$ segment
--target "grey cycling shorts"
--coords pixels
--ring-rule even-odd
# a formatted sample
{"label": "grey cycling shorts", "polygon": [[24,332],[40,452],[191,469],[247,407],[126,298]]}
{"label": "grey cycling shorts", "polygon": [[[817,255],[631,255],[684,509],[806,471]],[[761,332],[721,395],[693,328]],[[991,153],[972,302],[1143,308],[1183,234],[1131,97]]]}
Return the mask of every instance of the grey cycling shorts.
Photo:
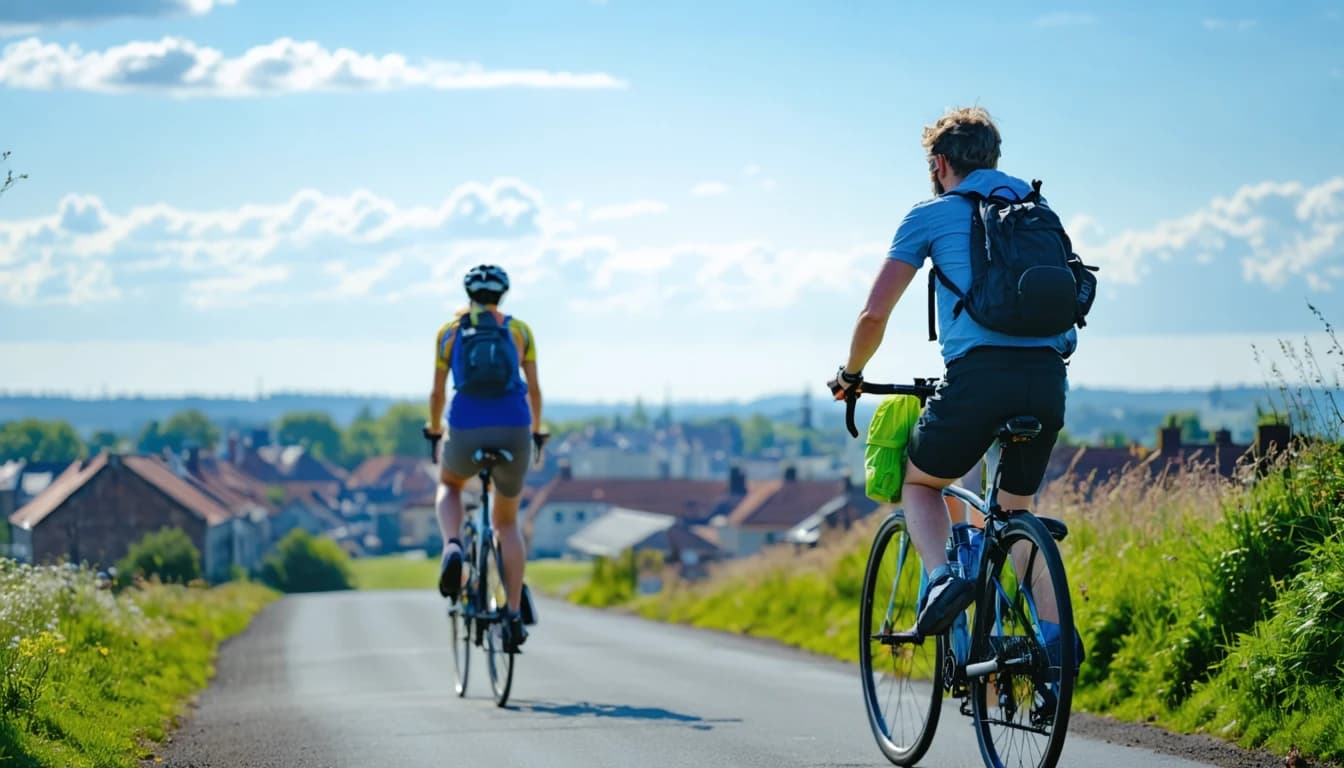
{"label": "grey cycling shorts", "polygon": [[463,429],[449,428],[441,458],[441,468],[462,477],[469,478],[477,474],[481,468],[474,460],[474,454],[479,449],[489,449],[508,452],[514,457],[511,462],[498,464],[493,471],[493,481],[498,493],[507,497],[515,497],[521,494],[527,469],[531,459],[532,439],[530,430],[527,426],[465,428]]}

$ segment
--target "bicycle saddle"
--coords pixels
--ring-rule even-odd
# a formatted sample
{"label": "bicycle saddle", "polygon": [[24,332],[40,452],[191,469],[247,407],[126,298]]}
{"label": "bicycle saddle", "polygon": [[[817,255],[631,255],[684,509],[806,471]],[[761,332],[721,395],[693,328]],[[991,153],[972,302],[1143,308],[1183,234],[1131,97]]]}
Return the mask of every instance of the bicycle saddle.
{"label": "bicycle saddle", "polygon": [[472,458],[476,463],[487,466],[492,466],[502,463],[509,463],[513,461],[513,456],[511,452],[502,449],[482,448],[476,450]]}
{"label": "bicycle saddle", "polygon": [[1042,424],[1037,418],[1030,416],[1018,416],[1010,418],[1000,430],[998,434],[998,439],[1006,443],[1026,443],[1036,438],[1042,430]]}

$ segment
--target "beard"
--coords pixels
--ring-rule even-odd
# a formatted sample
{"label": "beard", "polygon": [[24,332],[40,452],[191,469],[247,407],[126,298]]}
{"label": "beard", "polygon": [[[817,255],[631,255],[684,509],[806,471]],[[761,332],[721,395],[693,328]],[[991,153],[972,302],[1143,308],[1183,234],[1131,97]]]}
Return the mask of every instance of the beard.
{"label": "beard", "polygon": [[944,187],[940,182],[935,173],[931,173],[930,177],[933,191],[936,196],[942,196],[946,191]]}

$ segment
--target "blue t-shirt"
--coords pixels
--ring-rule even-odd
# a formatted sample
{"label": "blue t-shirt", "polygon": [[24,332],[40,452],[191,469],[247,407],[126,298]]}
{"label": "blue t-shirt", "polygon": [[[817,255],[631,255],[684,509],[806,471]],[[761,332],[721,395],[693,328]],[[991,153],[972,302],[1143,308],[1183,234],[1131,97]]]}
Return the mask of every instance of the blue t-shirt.
{"label": "blue t-shirt", "polygon": [[[968,290],[972,279],[970,234],[972,203],[957,195],[943,195],[914,206],[901,222],[887,256],[909,264],[919,270],[929,257],[949,280],[964,292]],[[979,324],[964,311],[952,317],[958,298],[940,282],[936,286],[939,341],[945,365],[979,346],[1033,347],[1048,346],[1065,356],[1071,355],[1076,347],[1076,328],[1054,337],[1034,338],[1012,336],[987,329]],[[987,195],[997,187],[1008,186],[1021,197],[1032,191],[1028,183],[997,170],[980,169],[970,173],[956,189],[974,191]]]}

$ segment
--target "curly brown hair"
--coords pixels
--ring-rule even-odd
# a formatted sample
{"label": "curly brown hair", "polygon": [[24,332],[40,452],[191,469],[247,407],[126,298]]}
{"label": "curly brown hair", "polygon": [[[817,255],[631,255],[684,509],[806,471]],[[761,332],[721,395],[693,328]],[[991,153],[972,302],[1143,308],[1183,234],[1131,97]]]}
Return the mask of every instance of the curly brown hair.
{"label": "curly brown hair", "polygon": [[944,155],[957,175],[964,176],[974,170],[984,168],[996,168],[1000,155],[1001,136],[988,111],[981,107],[950,108],[934,125],[924,127],[922,144],[929,156]]}

